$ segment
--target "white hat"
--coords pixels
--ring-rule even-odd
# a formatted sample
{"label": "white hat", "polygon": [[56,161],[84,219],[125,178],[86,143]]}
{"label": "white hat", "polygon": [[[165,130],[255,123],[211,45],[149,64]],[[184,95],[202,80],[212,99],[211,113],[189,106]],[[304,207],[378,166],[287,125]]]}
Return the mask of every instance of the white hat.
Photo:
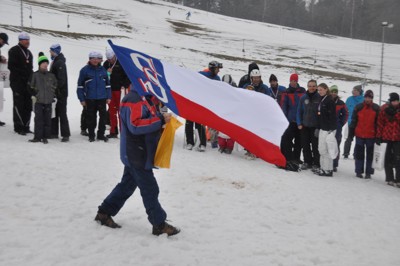
{"label": "white hat", "polygon": [[112,59],[115,55],[116,54],[112,51],[114,50],[108,49],[107,48],[106,55],[107,60],[108,59]]}
{"label": "white hat", "polygon": [[30,38],[29,34],[25,32],[21,32],[18,37],[19,40],[30,40]]}
{"label": "white hat", "polygon": [[93,51],[89,53],[89,59],[92,58],[97,58],[102,59],[103,57],[101,53],[97,51]]}

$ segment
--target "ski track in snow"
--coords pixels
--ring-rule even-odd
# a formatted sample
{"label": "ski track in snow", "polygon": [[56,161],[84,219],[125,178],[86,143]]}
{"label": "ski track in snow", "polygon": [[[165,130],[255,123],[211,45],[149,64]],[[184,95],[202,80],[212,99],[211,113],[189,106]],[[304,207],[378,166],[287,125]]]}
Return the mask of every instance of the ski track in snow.
{"label": "ski track in snow", "polygon": [[[112,139],[107,143],[101,142],[89,143],[86,138],[78,134],[81,108],[74,92],[79,70],[86,62],[87,53],[92,50],[105,50],[106,40],[83,40],[55,39],[49,35],[32,36],[31,49],[36,60],[38,51],[46,51],[53,42],[60,42],[67,59],[70,93],[68,111],[72,136],[69,144],[50,139],[48,145],[27,142],[33,135],[21,136],[14,133],[12,125],[12,97],[9,89],[5,89],[5,105],[0,119],[8,124],[0,129],[0,165],[1,169],[0,218],[0,265],[152,265],[256,265],[391,266],[400,265],[398,253],[400,214],[400,189],[385,185],[383,171],[377,171],[371,180],[359,180],[354,173],[354,161],[341,159],[339,169],[333,178],[319,177],[308,171],[297,173],[283,171],[260,160],[248,161],[243,158],[244,152],[234,151],[232,155],[221,154],[208,146],[205,153],[182,149],[184,125],[177,132],[172,160],[172,169],[155,170],[160,189],[160,202],[165,209],[172,224],[181,228],[183,232],[173,237],[153,237],[138,190],[114,219],[123,226],[116,231],[102,226],[93,221],[99,205],[121,178],[123,167],[119,159],[119,140]],[[315,35],[293,30],[287,31],[277,26],[224,17],[200,11],[194,11],[190,22],[218,31],[202,40],[174,33],[166,19],[183,20],[185,11],[165,2],[152,1],[163,5],[146,4],[126,0],[113,3],[113,10],[127,10],[127,19],[134,27],[133,33],[127,33],[108,24],[93,23],[89,17],[71,16],[72,31],[127,35],[132,39],[117,39],[114,44],[130,47],[195,70],[201,70],[210,60],[209,56],[189,49],[241,56],[242,38],[256,41],[246,41],[246,51],[259,51],[258,55],[267,61],[273,49],[261,55],[263,45],[298,48],[298,51],[281,52],[288,64],[297,63],[290,56],[306,57],[314,54],[314,48],[318,46],[327,68],[333,68],[345,54],[346,59],[373,65],[367,74],[373,78],[379,77],[380,44],[340,38],[326,40]],[[384,74],[390,81],[399,83],[399,45],[387,45]],[[65,26],[63,21],[56,19],[59,13],[52,14],[44,8],[35,7],[34,22],[35,27],[57,30]],[[6,11],[0,10],[1,24],[19,25],[19,6],[12,1],[5,0]],[[233,62],[221,60],[225,64],[220,74],[231,73],[237,83],[246,70],[248,62]],[[283,86],[291,71],[270,66],[261,66],[266,79],[273,71]],[[337,84],[346,99],[354,82],[328,80],[329,85]],[[10,32],[10,45],[2,48],[2,55],[16,43],[17,33]],[[88,5],[98,5],[106,9],[110,1],[84,1]],[[218,32],[225,38],[237,39],[238,43],[217,40]],[[399,88],[384,86],[384,96]],[[300,75],[301,85],[305,86],[308,76]],[[378,87],[371,84],[372,88],[377,96]],[[168,18],[167,11],[172,9],[172,16]],[[256,31],[266,32],[261,37]]]}

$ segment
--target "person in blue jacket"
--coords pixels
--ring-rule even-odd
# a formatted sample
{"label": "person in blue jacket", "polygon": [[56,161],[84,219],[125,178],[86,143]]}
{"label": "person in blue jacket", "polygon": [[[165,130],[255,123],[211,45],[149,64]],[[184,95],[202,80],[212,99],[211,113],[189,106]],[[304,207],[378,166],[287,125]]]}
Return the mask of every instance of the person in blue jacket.
{"label": "person in blue jacket", "polygon": [[109,79],[107,74],[107,70],[101,65],[102,55],[98,52],[89,52],[89,63],[81,69],[78,80],[77,95],[83,107],[86,107],[86,118],[88,129],[89,141],[92,142],[95,140],[95,131],[97,120],[97,112],[99,112],[99,122],[97,134],[97,139],[107,142],[108,139],[105,135],[105,127],[107,115],[106,105],[110,103],[111,99],[111,88]]}
{"label": "person in blue jacket", "polygon": [[[186,145],[186,149],[192,150],[194,146],[194,136],[193,125],[198,131],[200,142],[199,146],[197,147],[197,151],[202,152],[206,151],[206,142],[207,144],[206,131],[205,126],[198,123],[193,123],[195,122],[186,119],[185,127]],[[198,73],[212,80],[221,81],[220,77],[218,74],[221,68],[223,68],[223,64],[216,61],[211,61],[208,66],[209,67]],[[210,141],[212,141],[213,148],[216,148],[217,142],[217,132],[213,130],[213,134],[214,139]]]}
{"label": "person in blue jacket", "polygon": [[282,94],[286,91],[286,87],[280,85],[279,86],[277,77],[273,74],[271,74],[269,80],[270,86],[267,91],[267,94],[276,100],[281,107],[282,105]]}
{"label": "person in blue jacket", "polygon": [[281,140],[281,149],[282,153],[285,157],[288,162],[292,162],[298,164],[303,163],[300,159],[301,151],[301,142],[300,131],[298,127],[296,119],[297,115],[297,111],[300,99],[305,93],[305,89],[298,84],[298,75],[294,73],[290,77],[290,82],[289,86],[284,94],[282,95],[283,99],[282,106],[282,110],[289,122],[289,126],[284,133]]}
{"label": "person in blue jacket", "polygon": [[[348,126],[350,126],[351,122],[352,114],[354,110],[355,106],[356,106],[364,101],[363,90],[361,85],[358,85],[353,88],[352,92],[352,96],[349,97],[346,101],[346,106],[348,110]],[[354,137],[352,134],[351,130],[348,130],[348,135],[346,140],[344,144],[344,150],[343,157],[347,159],[350,153],[351,146],[353,141]]]}
{"label": "person in blue jacket", "polygon": [[348,117],[348,112],[347,108],[345,104],[340,98],[338,95],[338,86],[334,85],[330,87],[330,91],[333,99],[335,103],[337,122],[337,128],[335,137],[337,141],[338,145],[339,151],[337,158],[334,159],[333,171],[336,172],[339,164],[340,150],[340,146],[342,139],[342,130],[343,126],[347,123]]}
{"label": "person in blue jacket", "polygon": [[101,224],[111,228],[120,228],[121,226],[113,221],[112,216],[117,215],[120,210],[137,188],[139,188],[148,219],[152,226],[152,234],[157,236],[165,233],[169,236],[177,234],[181,231],[166,222],[167,216],[158,199],[159,189],[157,182],[152,169],[154,168],[154,158],[160,136],[161,129],[164,124],[169,122],[171,118],[171,113],[166,113],[162,114],[157,107],[157,99],[153,96],[140,96],[133,88],[123,99],[120,106],[121,129],[120,138],[120,157],[124,167],[122,179],[105,199],[99,207],[95,220]]}
{"label": "person in blue jacket", "polygon": [[250,90],[251,90],[265,94],[267,94],[268,88],[268,86],[263,83],[261,73],[259,69],[253,69],[250,73],[250,82],[245,84],[244,84],[243,88]]}

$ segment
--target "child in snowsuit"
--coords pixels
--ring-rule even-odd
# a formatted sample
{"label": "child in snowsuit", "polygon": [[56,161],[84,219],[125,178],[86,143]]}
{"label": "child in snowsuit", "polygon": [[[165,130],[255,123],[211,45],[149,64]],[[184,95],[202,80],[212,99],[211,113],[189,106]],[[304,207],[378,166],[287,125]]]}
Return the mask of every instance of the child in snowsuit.
{"label": "child in snowsuit", "polygon": [[47,140],[51,135],[51,123],[52,103],[56,97],[57,84],[57,80],[54,74],[50,73],[48,70],[49,61],[45,55],[40,51],[38,60],[39,70],[34,73],[33,74],[31,79],[29,85],[30,92],[32,96],[32,100],[34,104],[35,120],[34,138],[28,141],[33,142],[38,142],[42,141],[45,145],[49,142]]}

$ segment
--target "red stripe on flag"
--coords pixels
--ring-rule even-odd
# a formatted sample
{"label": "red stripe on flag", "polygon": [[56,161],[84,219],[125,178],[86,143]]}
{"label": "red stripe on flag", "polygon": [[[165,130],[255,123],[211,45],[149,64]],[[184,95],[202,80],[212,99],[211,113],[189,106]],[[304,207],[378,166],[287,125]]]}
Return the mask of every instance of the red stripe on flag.
{"label": "red stripe on flag", "polygon": [[171,92],[179,111],[179,115],[189,120],[208,126],[224,133],[236,141],[256,156],[270,163],[280,166],[286,166],[286,159],[282,154],[279,147],[268,141],[258,136],[250,131],[239,126],[220,117],[206,108],[192,101],[191,101],[172,91]]}

